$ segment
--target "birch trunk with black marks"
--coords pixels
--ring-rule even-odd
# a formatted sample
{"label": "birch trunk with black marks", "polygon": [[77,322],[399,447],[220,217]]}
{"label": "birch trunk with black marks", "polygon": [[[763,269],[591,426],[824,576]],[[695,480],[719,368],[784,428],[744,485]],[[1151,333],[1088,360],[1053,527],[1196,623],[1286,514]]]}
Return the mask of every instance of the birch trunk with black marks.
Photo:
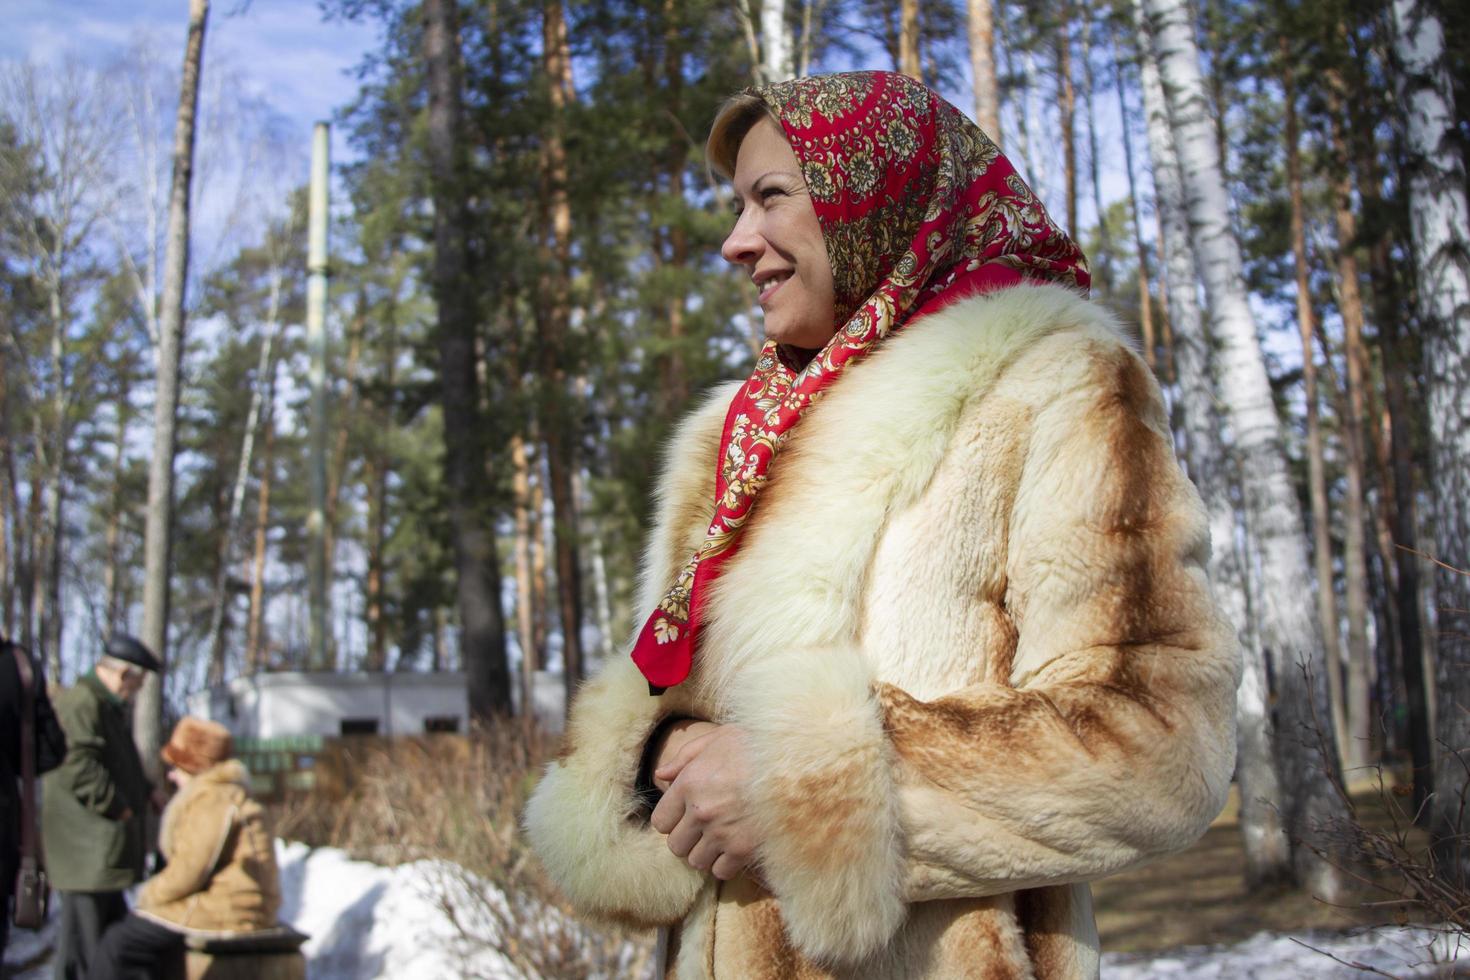
{"label": "birch trunk with black marks", "polygon": [[[1238,629],[1243,657],[1242,681],[1237,693],[1237,765],[1247,880],[1254,886],[1281,880],[1291,875],[1291,848],[1282,819],[1285,801],[1273,730],[1267,665],[1259,641],[1248,583],[1245,553],[1230,489],[1239,477],[1223,439],[1209,333],[1197,301],[1198,262],[1191,237],[1180,164],[1157,63],[1146,48],[1140,67],[1160,226],[1164,273],[1162,277],[1171,298],[1169,318],[1173,325],[1173,357],[1186,436],[1186,453],[1191,477],[1201,491],[1209,517],[1213,545],[1207,571],[1223,615]],[[1146,44],[1148,35],[1143,1],[1134,4],[1139,36]]]}
{"label": "birch trunk with black marks", "polygon": [[1442,25],[1433,6],[1421,0],[1393,0],[1391,7],[1398,102],[1401,107],[1411,231],[1417,287],[1415,304],[1423,332],[1432,488],[1437,511],[1431,552],[1437,564],[1436,603],[1438,608],[1436,733],[1439,748],[1434,775],[1432,830],[1437,854],[1445,873],[1462,882],[1470,872],[1470,850],[1463,845],[1462,807],[1470,789],[1466,752],[1470,749],[1470,216],[1466,196],[1466,166],[1458,134]]}
{"label": "birch trunk with black marks", "polygon": [[786,0],[760,0],[760,70],[767,85],[794,77],[794,42],[787,15]]}

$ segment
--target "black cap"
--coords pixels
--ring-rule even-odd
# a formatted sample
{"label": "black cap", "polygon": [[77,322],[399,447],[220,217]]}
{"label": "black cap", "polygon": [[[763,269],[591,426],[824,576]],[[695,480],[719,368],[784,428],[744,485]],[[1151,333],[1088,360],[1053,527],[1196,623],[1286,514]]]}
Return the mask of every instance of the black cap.
{"label": "black cap", "polygon": [[161,661],[142,643],[130,635],[118,633],[108,638],[104,647],[104,654],[110,657],[133,664],[146,670],[157,672],[162,668]]}

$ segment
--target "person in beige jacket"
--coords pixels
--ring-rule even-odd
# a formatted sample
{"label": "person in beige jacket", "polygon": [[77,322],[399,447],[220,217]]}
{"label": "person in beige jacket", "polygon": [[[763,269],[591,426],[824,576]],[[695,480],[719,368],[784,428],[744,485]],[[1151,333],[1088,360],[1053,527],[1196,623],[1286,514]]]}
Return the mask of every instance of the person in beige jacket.
{"label": "person in beige jacket", "polygon": [[738,214],[722,254],[752,278],[769,338],[748,380],[712,392],[681,426],[667,451],[638,598],[646,622],[629,658],[613,660],[576,695],[563,751],[537,785],[525,815],[530,841],[551,877],[586,918],[663,929],[663,975],[684,979],[1096,977],[1099,950],[1088,882],[1190,845],[1222,807],[1233,771],[1238,642],[1213,605],[1204,569],[1209,547],[1205,509],[1178,462],[1159,388],[1112,314],[1086,298],[1086,262],[992,142],[952,106],[912,79],[878,71],[779,82],[736,98],[716,118],[708,157],[731,181]]}
{"label": "person in beige jacket", "polygon": [[247,934],[275,928],[280,904],[279,876],[274,853],[274,835],[264,809],[248,795],[249,773],[232,755],[232,739],[227,729],[216,723],[187,716],[180,721],[160,754],[178,791],[163,812],[158,845],[167,862],[163,870],[143,883],[135,910],[106,932],[87,976],[98,979],[156,976],[163,958],[178,954],[188,933],[224,936]]}

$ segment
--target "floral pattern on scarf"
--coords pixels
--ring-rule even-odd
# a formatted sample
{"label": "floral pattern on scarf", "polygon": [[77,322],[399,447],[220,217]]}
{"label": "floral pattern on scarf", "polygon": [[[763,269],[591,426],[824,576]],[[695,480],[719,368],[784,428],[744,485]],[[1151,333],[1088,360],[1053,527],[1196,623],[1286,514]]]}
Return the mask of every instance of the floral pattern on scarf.
{"label": "floral pattern on scarf", "polygon": [[802,368],[792,366],[774,341],[766,341],[751,375],[732,402],[724,424],[717,467],[715,511],[705,539],[646,622],[631,654],[655,693],[685,680],[692,666],[703,596],[725,562],[734,555],[774,459],[805,412],[852,362],[863,357],[890,332],[965,296],[1035,280],[1069,285],[1085,291],[1090,281],[1082,251],[1061,231],[994,143],[958,110],[917,81],[888,72],[857,72],[798,79],[752,90],[771,109],[796,154],[822,230],[835,284],[837,332]]}

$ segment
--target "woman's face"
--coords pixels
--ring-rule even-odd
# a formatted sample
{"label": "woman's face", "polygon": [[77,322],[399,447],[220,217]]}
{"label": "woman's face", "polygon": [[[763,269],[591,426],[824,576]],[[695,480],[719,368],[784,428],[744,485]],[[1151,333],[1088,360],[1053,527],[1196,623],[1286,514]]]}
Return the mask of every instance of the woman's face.
{"label": "woman's face", "polygon": [[753,126],[740,144],[732,183],[739,217],[722,247],[722,255],[733,264],[745,266],[758,291],[767,337],[799,348],[820,349],[836,332],[833,276],[821,229],[795,154],[776,122],[765,116]]}

